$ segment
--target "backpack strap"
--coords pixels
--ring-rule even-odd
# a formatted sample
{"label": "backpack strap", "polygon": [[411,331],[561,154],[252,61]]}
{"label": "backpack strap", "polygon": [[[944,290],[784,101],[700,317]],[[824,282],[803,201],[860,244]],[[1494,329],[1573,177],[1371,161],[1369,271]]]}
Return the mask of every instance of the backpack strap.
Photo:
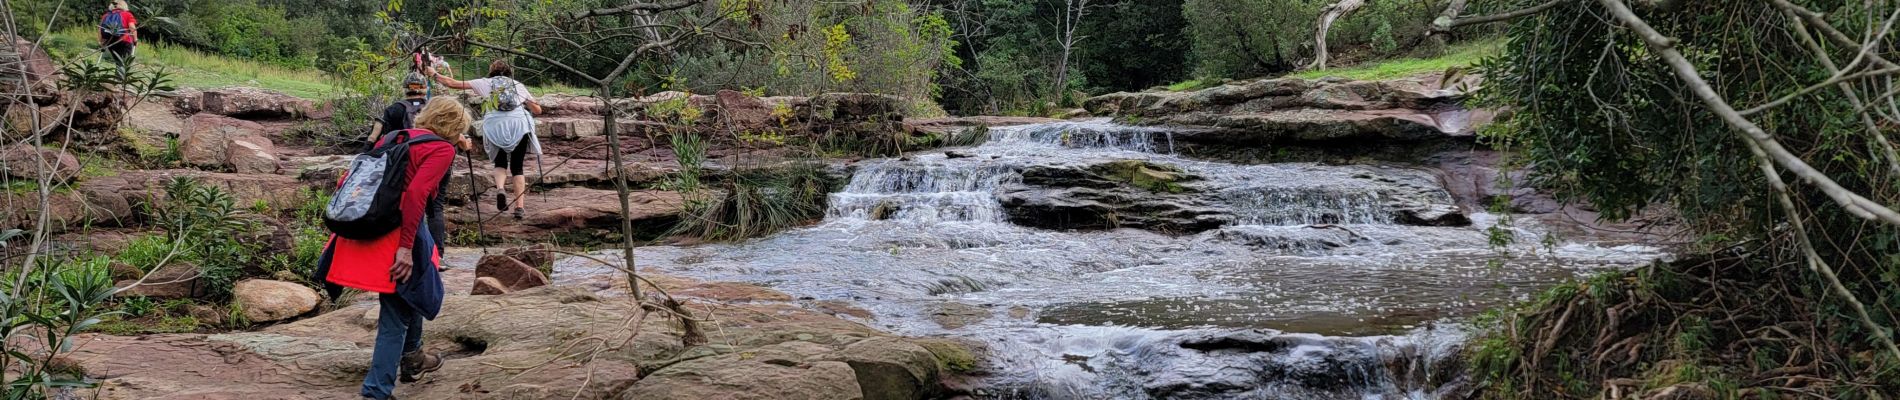
{"label": "backpack strap", "polygon": [[422,143],[442,141],[446,143],[446,140],[437,135],[429,131],[421,129],[407,129],[402,131],[403,137],[407,138],[405,144],[412,145]]}

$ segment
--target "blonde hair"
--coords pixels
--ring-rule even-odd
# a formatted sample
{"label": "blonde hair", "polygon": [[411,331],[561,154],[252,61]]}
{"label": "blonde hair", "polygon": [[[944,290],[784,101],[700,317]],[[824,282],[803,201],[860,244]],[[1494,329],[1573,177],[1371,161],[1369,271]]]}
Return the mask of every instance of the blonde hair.
{"label": "blonde hair", "polygon": [[111,2],[111,6],[115,9],[125,10],[129,10],[129,6],[125,0],[115,0]]}
{"label": "blonde hair", "polygon": [[472,122],[470,114],[457,100],[447,96],[432,98],[415,117],[414,128],[429,130],[446,141],[453,143],[460,141],[464,134],[470,129]]}

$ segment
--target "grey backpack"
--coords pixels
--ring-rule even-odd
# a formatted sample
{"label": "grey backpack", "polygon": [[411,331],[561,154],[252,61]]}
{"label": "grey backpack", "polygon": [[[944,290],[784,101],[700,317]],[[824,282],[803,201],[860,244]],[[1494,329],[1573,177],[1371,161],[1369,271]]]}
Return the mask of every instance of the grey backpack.
{"label": "grey backpack", "polygon": [[491,92],[491,96],[495,101],[495,110],[502,112],[510,112],[520,108],[523,102],[517,88],[516,82],[509,78],[497,76],[490,78],[495,86]]}

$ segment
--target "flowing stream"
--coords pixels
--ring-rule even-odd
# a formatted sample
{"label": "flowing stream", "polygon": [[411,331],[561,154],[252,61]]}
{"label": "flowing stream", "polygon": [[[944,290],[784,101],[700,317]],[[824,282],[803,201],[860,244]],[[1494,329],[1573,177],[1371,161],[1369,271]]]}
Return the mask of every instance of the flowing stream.
{"label": "flowing stream", "polygon": [[[1174,157],[1172,136],[1167,130],[1120,126],[1100,121],[1055,123],[993,129],[986,144],[861,163],[843,191],[831,195],[827,219],[820,224],[738,244],[639,248],[642,264],[678,275],[763,284],[811,301],[843,301],[873,312],[864,323],[903,334],[960,338],[985,345],[988,356],[977,397],[1014,399],[1179,398],[1355,399],[1437,399],[1460,374],[1453,359],[1468,334],[1457,322],[1491,306],[1524,299],[1555,282],[1610,268],[1625,268],[1662,256],[1656,248],[1586,242],[1541,245],[1540,226],[1517,226],[1521,247],[1506,256],[1487,245],[1488,215],[1471,214],[1478,223],[1465,227],[1408,226],[1394,222],[1394,192],[1451,204],[1450,197],[1426,171],[1397,167],[1297,163],[1242,166]],[[997,191],[1022,182],[1025,167],[1097,164],[1109,160],[1136,160],[1172,166],[1202,179],[1191,184],[1233,217],[1217,230],[1182,236],[1131,229],[1070,232],[1015,226]],[[556,274],[588,274],[586,270],[564,269]]]}

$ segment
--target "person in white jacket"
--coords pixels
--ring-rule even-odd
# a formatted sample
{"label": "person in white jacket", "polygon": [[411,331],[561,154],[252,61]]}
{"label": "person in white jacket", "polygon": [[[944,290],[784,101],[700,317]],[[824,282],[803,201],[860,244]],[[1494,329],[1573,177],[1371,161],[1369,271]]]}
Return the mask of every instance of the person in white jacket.
{"label": "person in white jacket", "polygon": [[[514,69],[505,59],[497,59],[491,63],[487,77],[465,81],[461,81],[439,73],[433,65],[423,72],[445,87],[462,90],[472,90],[476,95],[487,99],[484,108],[488,109],[481,122],[484,147],[493,165],[494,182],[498,191],[496,204],[499,210],[504,212],[512,210],[516,219],[522,219],[526,184],[523,165],[527,154],[542,154],[540,143],[534,134],[534,114],[540,114],[543,110],[525,84],[513,79]],[[512,189],[503,185],[511,183]]]}

